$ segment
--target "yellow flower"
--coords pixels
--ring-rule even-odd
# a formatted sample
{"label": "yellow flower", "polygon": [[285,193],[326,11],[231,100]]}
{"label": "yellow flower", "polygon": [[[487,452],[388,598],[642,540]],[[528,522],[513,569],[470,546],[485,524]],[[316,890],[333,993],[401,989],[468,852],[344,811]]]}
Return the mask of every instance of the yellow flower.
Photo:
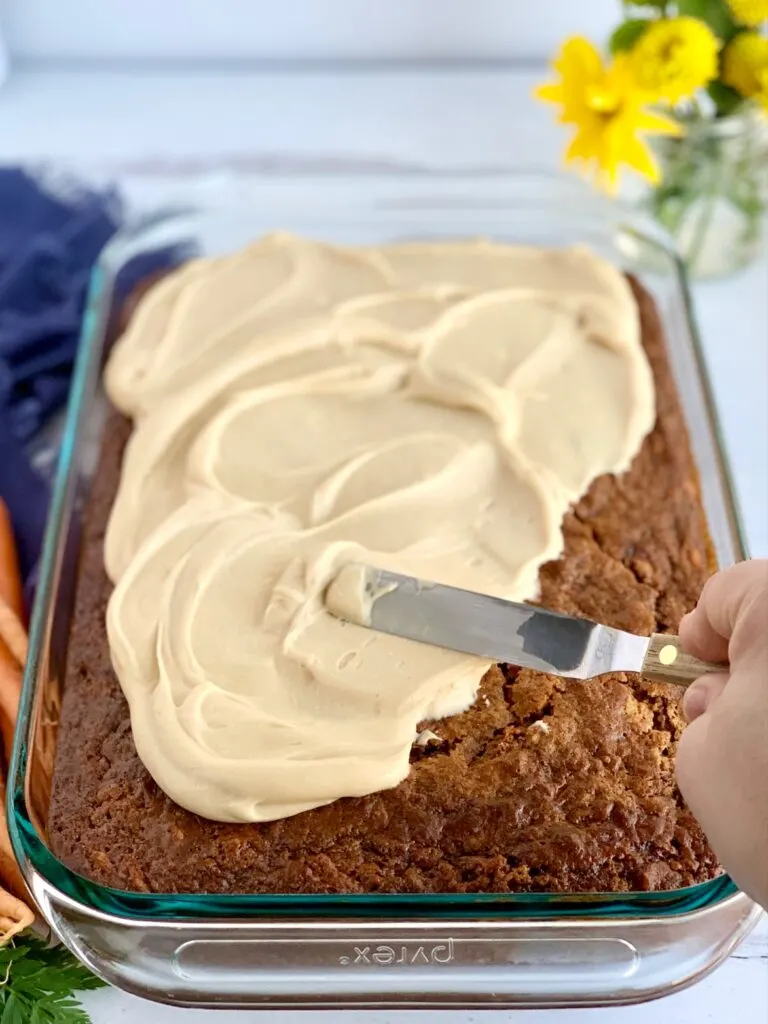
{"label": "yellow flower", "polygon": [[657,20],[648,27],[630,52],[632,67],[638,84],[651,98],[675,103],[684,98],[689,98],[718,75],[718,57],[720,42],[708,26],[692,16]]}
{"label": "yellow flower", "polygon": [[729,6],[736,21],[744,25],[756,27],[763,21],[768,20],[768,0],[727,0]]}
{"label": "yellow flower", "polygon": [[681,135],[682,128],[669,118],[649,112],[644,106],[645,97],[637,88],[627,54],[619,54],[612,65],[605,67],[597,49],[586,38],[574,37],[564,44],[553,65],[560,77],[560,81],[539,86],[535,94],[538,98],[561,106],[560,121],[577,127],[566,153],[566,162],[579,162],[594,169],[599,182],[613,192],[618,185],[622,166],[626,165],[654,183],[659,181],[659,169],[642,135],[649,134]]}
{"label": "yellow flower", "polygon": [[722,76],[724,83],[748,98],[755,99],[768,111],[768,40],[757,33],[748,32],[738,34],[728,46],[724,52]]}

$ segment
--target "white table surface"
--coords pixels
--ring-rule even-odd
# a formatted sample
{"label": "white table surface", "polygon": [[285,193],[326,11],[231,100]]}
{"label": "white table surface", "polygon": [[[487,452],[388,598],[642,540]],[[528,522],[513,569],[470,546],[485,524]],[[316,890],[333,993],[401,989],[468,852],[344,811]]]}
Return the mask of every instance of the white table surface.
{"label": "white table surface", "polygon": [[[357,174],[357,188],[371,169],[416,168],[437,174],[451,170],[505,170],[524,165],[555,166],[563,139],[547,112],[530,101],[530,90],[541,71],[423,68],[418,70],[295,72],[29,71],[17,73],[0,93],[0,162],[54,162],[91,175],[115,177],[136,205],[149,205],[202,188],[255,176],[339,169]],[[757,265],[727,281],[695,285],[695,302],[751,551],[768,557],[768,254]],[[692,988],[654,1004],[614,1010],[539,1011],[532,1014],[351,1012],[343,1018],[353,1024],[494,1024],[519,1018],[542,1024],[735,1024],[764,1024],[768,1017],[768,925],[764,922],[726,964]],[[183,1019],[199,1024],[222,1020],[219,1011],[190,1011],[154,1006],[110,989],[83,997],[95,1024],[172,1024]],[[225,1021],[289,1023],[339,1021],[338,1013],[262,1013],[245,1011],[228,1014]]]}

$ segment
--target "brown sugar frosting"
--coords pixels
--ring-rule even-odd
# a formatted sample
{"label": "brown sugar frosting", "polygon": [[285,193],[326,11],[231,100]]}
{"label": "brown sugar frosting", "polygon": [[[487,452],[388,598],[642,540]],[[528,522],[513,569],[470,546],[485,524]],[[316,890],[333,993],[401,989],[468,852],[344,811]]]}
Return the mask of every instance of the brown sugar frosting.
{"label": "brown sugar frosting", "polygon": [[331,802],[394,787],[406,777],[418,723],[462,712],[473,702],[487,662],[367,631],[329,616],[320,596],[340,566],[352,559],[520,601],[536,596],[540,567],[563,552],[562,518],[598,476],[626,472],[655,420],[654,390],[631,287],[620,272],[584,248],[556,251],[476,242],[341,250],[285,235],[269,236],[237,256],[193,263],[149,290],[112,357],[105,376],[111,400],[135,420],[104,545],[107,570],[116,586],[108,608],[111,660],[128,701],[136,750],[156,782],[178,805],[221,821],[270,821]]}

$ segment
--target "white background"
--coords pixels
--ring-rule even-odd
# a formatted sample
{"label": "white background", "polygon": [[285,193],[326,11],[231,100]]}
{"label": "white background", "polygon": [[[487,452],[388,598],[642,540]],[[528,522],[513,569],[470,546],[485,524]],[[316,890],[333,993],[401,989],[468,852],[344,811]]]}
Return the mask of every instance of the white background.
{"label": "white background", "polygon": [[604,38],[617,18],[618,0],[414,0],[5,0],[4,22],[11,51],[20,58],[277,59],[432,59],[545,58],[564,35],[575,32]]}
{"label": "white background", "polygon": [[[559,40],[573,30],[604,38],[618,14],[617,0],[0,0],[0,12],[17,70],[0,95],[0,163],[52,161],[91,174],[114,176],[139,204],[180,197],[194,184],[225,188],[242,176],[334,168],[350,171],[408,165],[434,171],[555,164],[564,139],[547,114],[530,101],[530,88],[543,71],[414,69],[256,72],[249,64],[262,60],[532,60],[549,56]],[[112,990],[86,997],[95,1024],[230,1024],[298,1024],[470,1024],[707,1024],[765,1024],[768,1019],[768,928],[764,925],[721,969],[693,988],[656,1004],[624,1009],[505,1014],[230,1014],[153,1007]],[[768,555],[768,257],[731,280],[695,286],[695,303],[753,554]]]}
{"label": "white background", "polygon": [[[556,165],[564,137],[549,115],[530,100],[531,87],[543,71],[413,69],[409,71],[250,72],[241,68],[236,72],[211,71],[93,72],[28,70],[14,75],[0,98],[0,161],[49,159],[91,173],[116,177],[138,204],[183,198],[192,187],[231,190],[261,171],[279,179],[286,173],[327,167],[361,172],[364,167],[418,166],[436,172],[469,167],[511,169],[523,164]],[[86,996],[95,1024],[334,1024],[592,1024],[765,1024],[768,1019],[768,929],[765,925],[723,967],[691,989],[655,1004],[617,1010],[456,1014],[286,1014],[246,1012],[231,1014],[152,1007],[112,990]],[[750,269],[728,280],[696,285],[695,302],[753,554],[768,554],[768,255]]]}

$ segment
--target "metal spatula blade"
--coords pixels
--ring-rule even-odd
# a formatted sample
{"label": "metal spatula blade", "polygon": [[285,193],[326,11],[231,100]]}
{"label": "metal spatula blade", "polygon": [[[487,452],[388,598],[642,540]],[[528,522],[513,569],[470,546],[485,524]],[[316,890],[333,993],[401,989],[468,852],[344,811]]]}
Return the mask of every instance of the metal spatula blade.
{"label": "metal spatula blade", "polygon": [[[587,620],[415,578],[372,567],[355,565],[343,568],[326,592],[326,606],[332,614],[378,631],[403,638],[567,678],[586,679],[612,672],[637,672],[649,678],[686,685],[702,675],[716,671],[727,671],[727,667],[699,661],[680,649],[677,637],[670,635],[639,636]],[[348,600],[354,590],[359,600]]]}

